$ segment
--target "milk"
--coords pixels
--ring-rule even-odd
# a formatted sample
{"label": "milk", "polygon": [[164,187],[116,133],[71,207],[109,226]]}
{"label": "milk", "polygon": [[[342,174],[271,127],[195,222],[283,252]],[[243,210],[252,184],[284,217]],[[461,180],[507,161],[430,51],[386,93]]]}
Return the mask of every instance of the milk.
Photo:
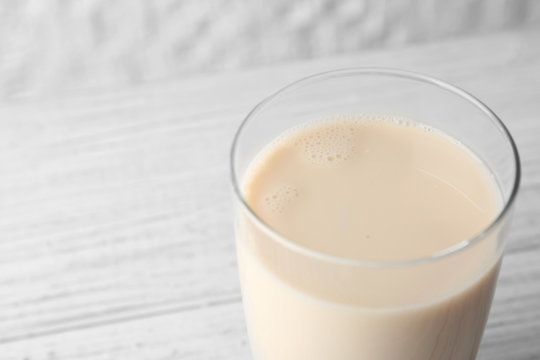
{"label": "milk", "polygon": [[257,360],[375,359],[380,360],[474,359],[487,318],[499,266],[500,250],[496,245],[496,232],[451,255],[444,255],[480,233],[493,221],[501,207],[500,195],[490,173],[468,149],[434,129],[390,117],[361,117],[354,120],[327,121],[291,129],[261,151],[244,175],[242,186],[243,195],[252,212],[242,209],[237,224],[237,248],[244,303],[251,342]]}

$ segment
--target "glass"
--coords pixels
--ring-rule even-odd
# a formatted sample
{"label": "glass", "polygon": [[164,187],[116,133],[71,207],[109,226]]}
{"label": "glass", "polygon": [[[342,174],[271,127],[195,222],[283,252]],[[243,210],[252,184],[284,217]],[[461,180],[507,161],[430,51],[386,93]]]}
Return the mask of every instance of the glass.
{"label": "glass", "polygon": [[[489,310],[505,243],[505,236],[518,188],[520,176],[519,156],[514,142],[501,120],[482,102],[459,88],[428,76],[397,70],[373,68],[359,68],[333,71],[311,76],[291,84],[258,104],[248,115],[236,133],[231,152],[231,169],[235,200],[235,224],[237,253],[247,327],[254,356],[256,360],[371,359],[385,360],[475,359]],[[408,118],[437,129],[462,143],[480,159],[492,174],[499,189],[503,204],[497,218],[477,236],[467,239],[452,247],[426,257],[399,262],[380,262],[346,259],[321,253],[302,246],[282,236],[257,216],[244,199],[241,189],[241,182],[247,168],[261,149],[286,130],[303,123],[336,115],[336,114],[389,114]],[[396,283],[406,286],[430,286],[429,295],[393,296],[402,290]],[[456,269],[449,278],[448,268]],[[390,282],[395,288],[383,288]]]}

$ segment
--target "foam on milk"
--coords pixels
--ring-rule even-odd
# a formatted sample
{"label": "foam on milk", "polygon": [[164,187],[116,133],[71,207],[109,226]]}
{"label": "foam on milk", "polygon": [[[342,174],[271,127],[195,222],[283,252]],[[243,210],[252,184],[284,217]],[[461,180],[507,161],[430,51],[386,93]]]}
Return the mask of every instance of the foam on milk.
{"label": "foam on milk", "polygon": [[287,206],[295,199],[299,196],[299,192],[297,188],[290,185],[286,185],[282,184],[269,193],[264,198],[265,203],[268,208],[273,212],[282,213]]}
{"label": "foam on milk", "polygon": [[430,127],[410,120],[404,117],[391,115],[365,114],[342,114],[334,117],[322,118],[315,122],[306,123],[288,130],[279,136],[262,151],[253,163],[264,161],[264,157],[276,147],[290,146],[294,146],[302,149],[306,160],[314,164],[323,165],[332,165],[349,159],[356,149],[353,141],[353,137],[359,128],[367,126],[380,126],[381,124],[390,123],[403,126],[411,126],[419,128],[429,133],[435,130]]}
{"label": "foam on milk", "polygon": [[294,145],[300,147],[303,151],[305,158],[309,161],[316,164],[332,164],[348,160],[354,150],[353,135],[356,130],[355,127],[332,126],[330,123],[328,126],[313,129],[314,131],[305,136],[298,135]]}

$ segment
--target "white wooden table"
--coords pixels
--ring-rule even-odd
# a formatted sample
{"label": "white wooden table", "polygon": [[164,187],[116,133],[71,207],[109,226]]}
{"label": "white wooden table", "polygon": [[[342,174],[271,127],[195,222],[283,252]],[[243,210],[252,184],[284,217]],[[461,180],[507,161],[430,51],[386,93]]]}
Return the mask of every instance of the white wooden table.
{"label": "white wooden table", "polygon": [[507,253],[479,359],[502,360],[540,360],[540,30],[522,31],[352,56],[275,66],[271,68],[151,84],[144,87],[93,92],[40,101],[5,104],[0,109],[0,360],[95,360],[250,359],[235,262],[228,164],[228,152],[234,131],[252,105],[271,92],[304,75],[335,68],[369,65],[397,67],[432,74],[467,89],[490,105],[508,125],[516,140],[522,156],[523,180]]}

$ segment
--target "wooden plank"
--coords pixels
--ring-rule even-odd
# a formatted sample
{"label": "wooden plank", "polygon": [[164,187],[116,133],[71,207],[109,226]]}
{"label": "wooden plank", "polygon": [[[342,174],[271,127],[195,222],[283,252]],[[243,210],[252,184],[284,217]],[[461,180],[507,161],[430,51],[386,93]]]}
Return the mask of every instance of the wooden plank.
{"label": "wooden plank", "polygon": [[235,129],[250,107],[265,95],[297,77],[332,68],[373,64],[398,67],[430,73],[454,82],[477,95],[496,110],[511,128],[522,154],[524,173],[521,197],[516,210],[514,225],[480,359],[534,359],[540,357],[539,343],[534,336],[540,334],[540,261],[540,204],[540,121],[540,60],[539,31],[523,31],[402,49],[315,61],[266,69],[155,84],[133,89],[75,95],[62,99],[48,99],[33,103],[13,103],[0,108],[0,169],[0,285],[0,354],[2,359],[227,359],[249,358],[240,304],[233,241],[230,186],[228,182],[228,149]]}
{"label": "wooden plank", "polygon": [[250,350],[241,313],[241,303],[228,304],[146,318],[144,321],[125,321],[79,331],[75,330],[51,336],[41,337],[26,341],[7,344],[0,348],[3,360],[140,360],[158,359],[163,360],[183,359],[188,360],[201,359],[231,359],[246,360],[250,358]]}
{"label": "wooden plank", "polygon": [[[226,359],[251,359],[240,302],[214,304],[184,311],[158,314],[141,319],[126,320],[87,329],[74,329],[67,332],[6,344],[1,347],[2,359],[11,360],[106,360],[127,359],[134,360],[161,359],[165,360]],[[529,252],[514,253],[506,259],[487,329],[478,360],[537,359],[540,349],[537,339],[539,325],[540,309],[537,305],[537,300],[540,295],[539,287],[534,285],[540,275],[540,266],[531,269],[527,261]],[[518,282],[519,286],[513,286],[513,291],[504,291],[517,282],[508,275],[510,267],[514,275],[526,278]]]}

